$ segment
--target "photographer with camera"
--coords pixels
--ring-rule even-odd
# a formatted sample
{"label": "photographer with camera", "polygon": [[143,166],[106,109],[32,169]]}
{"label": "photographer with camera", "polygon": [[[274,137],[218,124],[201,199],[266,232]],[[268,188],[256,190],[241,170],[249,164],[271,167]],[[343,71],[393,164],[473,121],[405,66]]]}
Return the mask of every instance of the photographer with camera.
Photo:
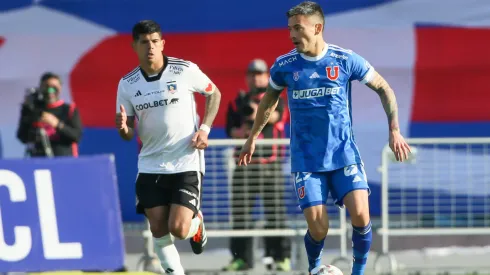
{"label": "photographer with camera", "polygon": [[[281,161],[285,149],[275,145],[262,146],[258,145],[251,163],[246,166],[236,166],[233,173],[232,186],[232,219],[233,229],[250,229],[255,227],[251,212],[255,204],[256,195],[260,195],[263,203],[267,229],[284,229],[286,209],[284,196],[285,184]],[[249,92],[240,91],[238,96],[229,105],[227,113],[227,121],[226,130],[229,137],[237,139],[247,138],[252,128],[259,103],[264,94],[269,83],[269,76],[267,64],[264,60],[254,59],[248,66],[246,78]],[[250,270],[254,267],[253,239],[249,237],[232,237],[230,241],[230,249],[233,256],[232,262],[222,269],[228,271]],[[264,241],[266,256],[274,258],[274,266],[272,263],[267,265],[268,270],[291,271],[290,256],[290,240],[286,237],[265,237]],[[264,128],[259,138],[271,139],[284,137],[284,122],[283,118],[284,102],[280,97],[277,107]],[[237,159],[241,148],[236,148],[235,155]]]}
{"label": "photographer with camera", "polygon": [[21,114],[17,136],[20,141],[27,145],[26,155],[34,157],[78,156],[78,143],[82,134],[82,125],[78,109],[73,104],[67,104],[60,99],[61,85],[61,81],[59,76],[49,72],[42,75],[40,82],[40,86],[37,88],[28,89],[25,99],[22,105]]}

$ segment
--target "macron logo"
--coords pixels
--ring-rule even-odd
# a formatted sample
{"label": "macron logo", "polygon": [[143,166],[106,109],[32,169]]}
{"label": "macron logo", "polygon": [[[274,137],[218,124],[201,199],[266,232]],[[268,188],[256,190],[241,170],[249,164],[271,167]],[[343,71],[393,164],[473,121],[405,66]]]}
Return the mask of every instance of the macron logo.
{"label": "macron logo", "polygon": [[319,74],[315,71],[309,78],[311,79],[320,78]]}
{"label": "macron logo", "polygon": [[140,91],[138,89],[138,91],[135,95],[135,97],[141,96],[142,95]]}

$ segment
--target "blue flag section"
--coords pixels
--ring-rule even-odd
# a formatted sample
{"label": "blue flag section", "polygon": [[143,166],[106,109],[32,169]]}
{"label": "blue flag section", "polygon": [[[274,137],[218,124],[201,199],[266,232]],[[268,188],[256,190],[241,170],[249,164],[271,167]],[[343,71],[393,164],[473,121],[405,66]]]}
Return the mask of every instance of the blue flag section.
{"label": "blue flag section", "polygon": [[72,158],[0,160],[0,272],[27,272],[69,270],[113,270],[122,267],[124,263],[124,247],[122,223],[115,168],[114,156],[103,156]]}

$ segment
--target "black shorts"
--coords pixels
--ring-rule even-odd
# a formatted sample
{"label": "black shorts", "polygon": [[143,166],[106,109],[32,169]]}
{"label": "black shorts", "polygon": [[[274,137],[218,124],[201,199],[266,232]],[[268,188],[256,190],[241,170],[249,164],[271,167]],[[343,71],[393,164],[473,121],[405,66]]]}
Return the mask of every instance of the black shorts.
{"label": "black shorts", "polygon": [[168,206],[172,204],[176,204],[184,206],[190,209],[196,214],[200,208],[201,202],[201,185],[202,175],[200,172],[192,171],[172,174],[153,174],[139,173],[136,182],[136,195],[137,197],[136,210],[138,214],[144,214],[144,209],[160,206]]}

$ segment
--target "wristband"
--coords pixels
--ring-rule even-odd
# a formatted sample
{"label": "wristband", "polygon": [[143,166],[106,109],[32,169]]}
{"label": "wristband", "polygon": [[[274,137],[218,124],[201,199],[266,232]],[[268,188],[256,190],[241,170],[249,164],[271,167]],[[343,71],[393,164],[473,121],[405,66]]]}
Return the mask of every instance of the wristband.
{"label": "wristband", "polygon": [[210,128],[210,127],[204,124],[201,124],[200,128],[198,129],[201,130],[207,133],[208,134],[209,134],[211,129]]}

